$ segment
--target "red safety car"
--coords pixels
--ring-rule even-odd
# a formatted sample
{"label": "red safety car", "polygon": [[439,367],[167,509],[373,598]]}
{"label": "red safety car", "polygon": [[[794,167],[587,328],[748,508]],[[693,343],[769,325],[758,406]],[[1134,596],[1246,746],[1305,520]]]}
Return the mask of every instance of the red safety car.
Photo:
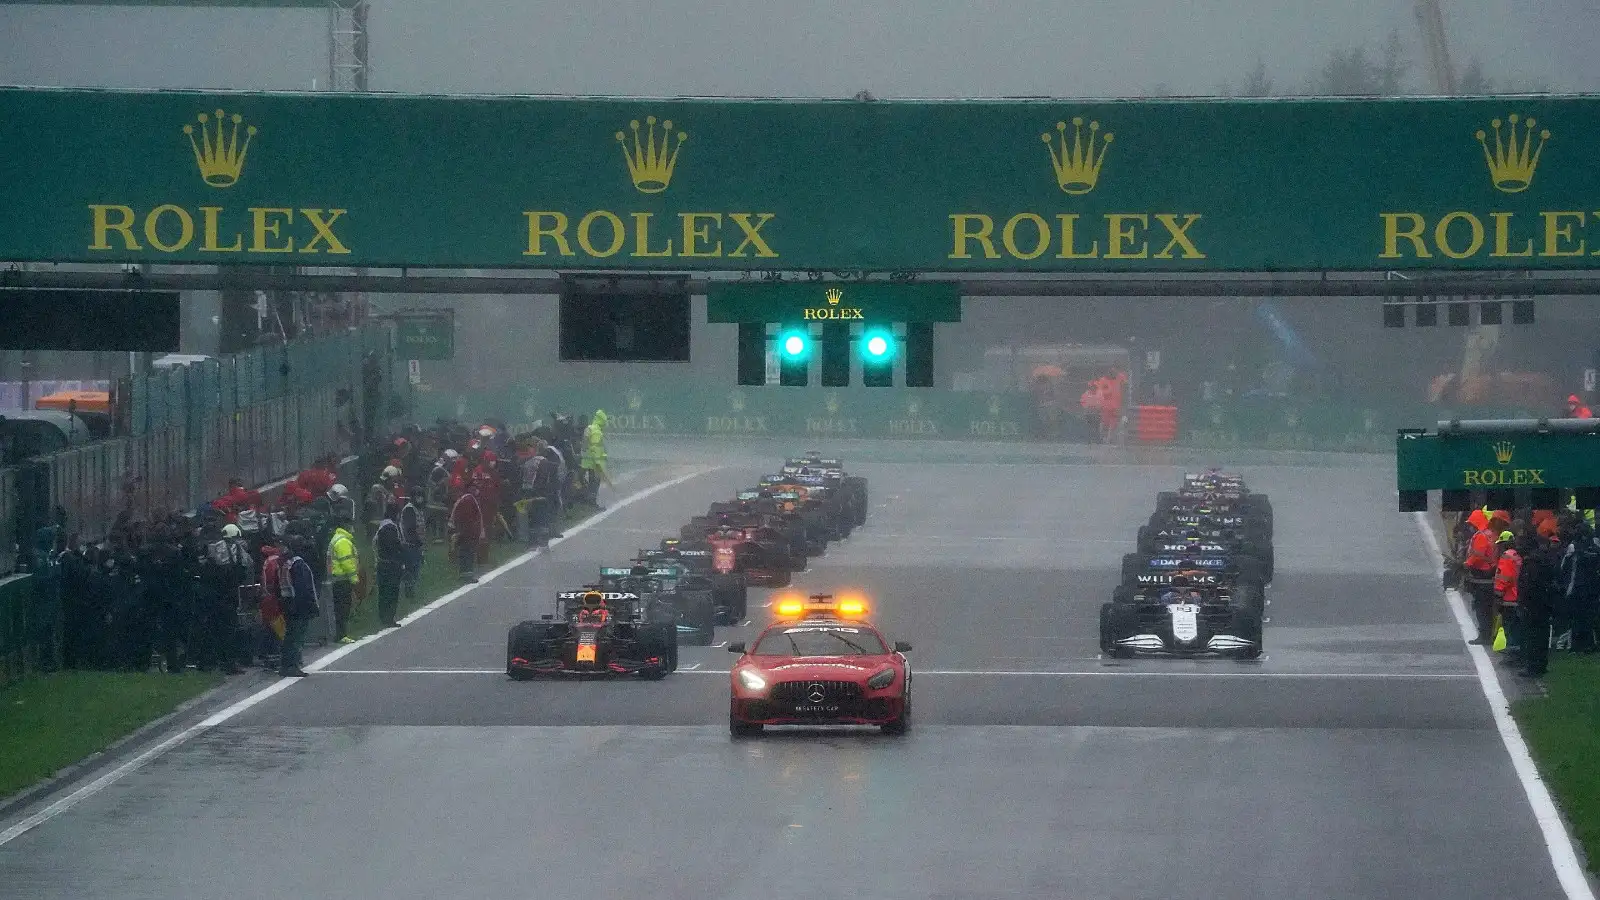
{"label": "red safety car", "polygon": [[911,668],[907,655],[912,647],[906,642],[887,643],[880,632],[866,620],[866,603],[860,599],[819,593],[808,598],[780,597],[774,605],[778,619],[766,628],[752,646],[733,642],[728,649],[740,656],[731,669],[730,732],[735,738],[757,734],[767,725],[877,725],[887,734],[904,734],[911,722]]}

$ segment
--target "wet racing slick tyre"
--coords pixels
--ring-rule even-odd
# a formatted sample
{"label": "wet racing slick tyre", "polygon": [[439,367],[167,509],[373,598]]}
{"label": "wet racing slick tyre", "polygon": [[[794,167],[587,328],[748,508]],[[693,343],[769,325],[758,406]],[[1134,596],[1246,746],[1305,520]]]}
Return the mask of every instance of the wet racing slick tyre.
{"label": "wet racing slick tyre", "polygon": [[1133,609],[1131,605],[1115,603],[1107,603],[1102,605],[1100,612],[1100,646],[1104,655],[1113,659],[1127,659],[1133,657],[1134,653],[1131,649],[1117,645],[1114,641],[1131,635],[1136,627]]}
{"label": "wet racing slick tyre", "polygon": [[734,738],[745,738],[760,735],[764,729],[763,725],[759,723],[745,723],[730,715],[729,724],[730,735]]}
{"label": "wet racing slick tyre", "polygon": [[1233,591],[1234,602],[1239,609],[1252,611],[1258,618],[1264,616],[1265,606],[1264,585],[1259,581],[1241,578],[1234,586]]}
{"label": "wet racing slick tyre", "polygon": [[1163,512],[1177,505],[1179,501],[1179,496],[1177,492],[1159,492],[1156,501],[1156,508],[1159,512]]}
{"label": "wet racing slick tyre", "polygon": [[1230,630],[1235,636],[1255,642],[1250,646],[1233,651],[1229,655],[1238,660],[1253,660],[1259,658],[1264,650],[1262,616],[1254,610],[1247,608],[1241,608],[1235,612]]}
{"label": "wet racing slick tyre", "polygon": [[694,646],[708,646],[713,643],[716,623],[716,610],[709,591],[701,592],[682,592],[678,601],[682,604],[679,623],[690,628],[687,633],[679,631],[680,643],[687,643]]}
{"label": "wet racing slick tyre", "polygon": [[675,661],[676,627],[656,625],[643,630],[643,636],[647,636],[643,643],[645,656],[657,656],[658,664],[640,670],[638,674],[645,680],[660,680],[676,668]]}
{"label": "wet racing slick tyre", "polygon": [[842,479],[841,487],[852,499],[851,505],[854,518],[854,526],[859,527],[865,525],[867,517],[867,510],[868,496],[866,479],[858,476],[848,476]]}
{"label": "wet racing slick tyre", "polygon": [[1135,588],[1125,585],[1119,585],[1113,589],[1111,602],[1114,604],[1127,604],[1133,602],[1135,594]]}
{"label": "wet racing slick tyre", "polygon": [[1136,551],[1142,554],[1154,553],[1158,542],[1155,533],[1160,530],[1150,525],[1139,526],[1136,539]]}
{"label": "wet racing slick tyre", "polygon": [[1123,555],[1122,564],[1122,571],[1121,584],[1131,586],[1137,584],[1137,576],[1148,571],[1150,557],[1144,554],[1135,553]]}
{"label": "wet racing slick tyre", "polygon": [[533,672],[512,668],[511,659],[520,656],[525,659],[535,658],[543,642],[544,624],[530,619],[517,624],[508,631],[506,656],[507,674],[512,680],[521,681],[531,680],[534,676]]}
{"label": "wet racing slick tyre", "polygon": [[1252,556],[1240,555],[1233,558],[1233,565],[1238,573],[1237,577],[1239,581],[1253,581],[1263,584],[1268,583],[1269,579],[1266,568],[1260,560]]}

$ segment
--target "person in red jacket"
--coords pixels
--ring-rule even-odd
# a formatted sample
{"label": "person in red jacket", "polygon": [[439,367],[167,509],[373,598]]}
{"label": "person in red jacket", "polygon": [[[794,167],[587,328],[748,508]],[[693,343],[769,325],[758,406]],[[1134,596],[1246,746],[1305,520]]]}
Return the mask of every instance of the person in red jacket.
{"label": "person in red jacket", "polygon": [[488,545],[493,541],[499,518],[500,481],[496,467],[498,457],[491,451],[485,451],[482,456],[481,461],[472,472],[471,481],[481,507],[485,531],[485,539],[479,550],[483,556],[482,563],[487,561]]}
{"label": "person in red jacket", "polygon": [[1494,638],[1494,617],[1497,599],[1494,590],[1496,566],[1500,553],[1497,539],[1509,523],[1503,518],[1505,514],[1499,511],[1489,514],[1487,526],[1479,529],[1468,539],[1464,562],[1463,585],[1473,600],[1473,607],[1478,627],[1478,636],[1469,643],[1485,646],[1491,645]]}
{"label": "person in red jacket", "polygon": [[450,526],[452,533],[453,547],[462,581],[475,583],[478,579],[474,570],[486,532],[483,511],[477,493],[477,487],[470,487],[456,499],[450,514]]}
{"label": "person in red jacket", "polygon": [[1517,625],[1517,603],[1518,599],[1517,584],[1521,566],[1521,557],[1514,547],[1514,534],[1508,530],[1500,534],[1497,542],[1500,552],[1496,567],[1494,586],[1502,626],[1508,638],[1504,661],[1514,661],[1519,650],[1515,637],[1521,633]]}
{"label": "person in red jacket", "polygon": [[1580,399],[1577,395],[1573,394],[1567,398],[1568,417],[1575,418],[1593,418],[1594,416],[1592,412]]}

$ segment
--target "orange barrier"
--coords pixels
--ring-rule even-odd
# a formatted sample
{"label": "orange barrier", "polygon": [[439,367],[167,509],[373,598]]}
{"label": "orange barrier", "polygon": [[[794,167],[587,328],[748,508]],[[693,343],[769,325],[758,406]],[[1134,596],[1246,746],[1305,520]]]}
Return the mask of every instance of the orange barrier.
{"label": "orange barrier", "polygon": [[1175,442],[1178,430],[1177,417],[1177,406],[1142,406],[1137,407],[1136,438],[1141,443],[1170,443]]}

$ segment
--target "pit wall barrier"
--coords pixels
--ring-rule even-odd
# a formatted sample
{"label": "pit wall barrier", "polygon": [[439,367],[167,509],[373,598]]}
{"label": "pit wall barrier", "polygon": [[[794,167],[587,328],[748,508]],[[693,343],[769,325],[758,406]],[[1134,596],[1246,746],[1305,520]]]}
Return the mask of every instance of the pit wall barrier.
{"label": "pit wall barrier", "polygon": [[0,580],[0,687],[15,681],[30,672],[55,668],[60,644],[57,633],[60,623],[59,611],[44,604],[34,590],[34,578],[30,575],[17,575]]}

